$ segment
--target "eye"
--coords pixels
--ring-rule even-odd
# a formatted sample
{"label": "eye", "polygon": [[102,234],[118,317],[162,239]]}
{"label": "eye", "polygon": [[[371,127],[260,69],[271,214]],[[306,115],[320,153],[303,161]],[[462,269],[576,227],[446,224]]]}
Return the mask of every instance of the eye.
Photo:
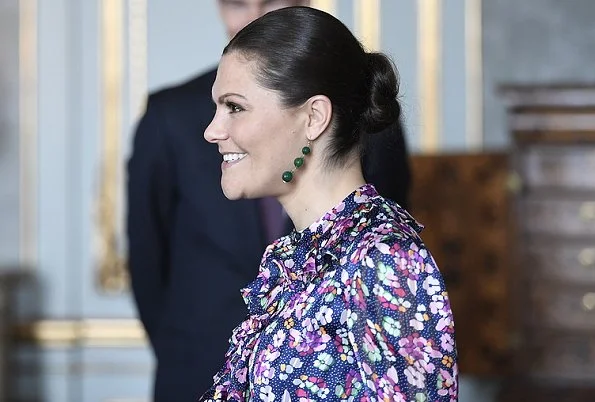
{"label": "eye", "polygon": [[235,103],[227,101],[228,102],[225,102],[226,107],[229,109],[229,113],[232,114],[240,112],[244,110],[243,108]]}

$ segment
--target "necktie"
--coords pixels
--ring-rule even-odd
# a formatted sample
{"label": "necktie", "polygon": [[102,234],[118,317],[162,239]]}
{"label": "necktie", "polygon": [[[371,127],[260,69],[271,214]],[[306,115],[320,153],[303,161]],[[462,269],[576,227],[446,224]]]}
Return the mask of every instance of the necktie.
{"label": "necktie", "polygon": [[259,204],[261,216],[261,219],[265,233],[267,243],[271,243],[284,234],[284,219],[282,205],[273,197],[265,197],[260,200]]}

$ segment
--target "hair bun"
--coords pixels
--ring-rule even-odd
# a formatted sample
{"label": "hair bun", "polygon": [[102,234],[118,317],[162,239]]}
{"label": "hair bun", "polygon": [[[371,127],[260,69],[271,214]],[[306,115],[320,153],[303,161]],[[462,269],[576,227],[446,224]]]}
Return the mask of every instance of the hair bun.
{"label": "hair bun", "polygon": [[367,108],[361,116],[360,125],[363,132],[368,133],[376,133],[381,131],[388,127],[399,119],[401,114],[401,107],[397,99],[399,88],[399,83],[395,67],[391,60],[385,55],[381,53],[374,52],[365,54],[368,60],[369,76],[369,104]]}

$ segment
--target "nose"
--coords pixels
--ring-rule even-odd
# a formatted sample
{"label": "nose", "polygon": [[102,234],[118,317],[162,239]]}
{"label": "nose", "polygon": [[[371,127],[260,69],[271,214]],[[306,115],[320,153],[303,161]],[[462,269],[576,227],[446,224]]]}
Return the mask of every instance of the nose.
{"label": "nose", "polygon": [[205,140],[210,143],[217,143],[228,138],[227,132],[224,129],[220,123],[217,118],[217,114],[216,113],[211,122],[205,130],[204,135]]}

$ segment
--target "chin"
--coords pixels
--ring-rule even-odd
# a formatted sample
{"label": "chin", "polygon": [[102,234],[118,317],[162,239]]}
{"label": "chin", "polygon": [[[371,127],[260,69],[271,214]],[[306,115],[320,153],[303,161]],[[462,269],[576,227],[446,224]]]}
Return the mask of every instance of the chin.
{"label": "chin", "polygon": [[251,192],[249,188],[246,188],[245,183],[240,183],[236,181],[232,183],[222,180],[221,183],[222,190],[226,198],[230,200],[234,200],[249,199],[258,198],[258,195],[254,195],[252,190]]}
{"label": "chin", "polygon": [[264,197],[273,196],[273,194],[267,191],[260,191],[256,189],[248,189],[244,186],[235,184],[236,185],[226,184],[222,181],[222,189],[224,194],[226,198],[230,200],[251,199],[263,198]]}
{"label": "chin", "polygon": [[228,200],[239,200],[245,198],[246,198],[242,193],[242,192],[237,190],[237,188],[234,189],[226,187],[227,186],[222,185],[222,189],[225,196]]}

